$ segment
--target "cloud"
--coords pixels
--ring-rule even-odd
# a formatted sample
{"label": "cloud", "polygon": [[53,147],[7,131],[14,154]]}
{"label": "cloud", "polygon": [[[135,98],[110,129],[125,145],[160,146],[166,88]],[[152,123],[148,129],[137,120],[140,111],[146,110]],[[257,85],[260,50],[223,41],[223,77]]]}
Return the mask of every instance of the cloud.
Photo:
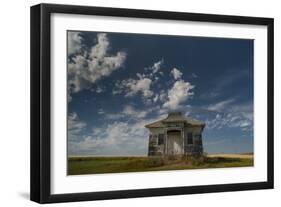
{"label": "cloud", "polygon": [[207,119],[206,122],[206,127],[209,129],[221,129],[225,127],[232,128],[239,128],[243,131],[252,131],[253,126],[253,122],[245,117],[241,114],[225,113],[219,113],[212,119]]}
{"label": "cloud", "polygon": [[134,79],[130,78],[126,80],[118,81],[115,83],[115,87],[112,92],[114,95],[119,94],[125,93],[125,97],[131,97],[138,94],[138,93],[142,93],[144,104],[149,105],[158,102],[164,103],[162,107],[172,109],[177,109],[182,102],[186,101],[194,93],[190,91],[195,87],[188,82],[181,79],[182,73],[178,69],[174,68],[171,70],[171,74],[173,74],[175,80],[173,87],[167,91],[163,89],[159,88],[160,93],[153,92],[151,89],[152,84],[153,84],[157,81],[158,77],[153,81],[148,76],[159,71],[161,64],[163,64],[163,60],[154,63],[150,68],[145,68],[145,70],[151,70],[153,71],[150,75],[137,73],[136,75],[139,79]]}
{"label": "cloud", "polygon": [[106,56],[110,44],[106,34],[105,33],[101,33],[97,35],[97,44],[91,48],[90,57],[93,59],[101,59]]}
{"label": "cloud", "polygon": [[198,78],[198,76],[194,73],[193,73],[190,75],[194,78]]}
{"label": "cloud", "polygon": [[[148,138],[149,132],[144,126],[149,123],[159,120],[160,117],[156,117],[156,119],[142,119],[126,121],[115,121],[100,127],[93,127],[92,132],[87,135],[81,140],[77,140],[69,143],[69,147],[68,147],[70,155],[97,155],[101,156],[106,155],[116,156],[129,155],[147,155],[148,145]],[[131,113],[129,108],[129,113]]]}
{"label": "cloud", "polygon": [[145,68],[147,70],[151,70],[152,71],[151,75],[157,73],[160,69],[164,62],[164,59],[162,59],[154,63],[151,67]]}
{"label": "cloud", "polygon": [[221,111],[230,104],[234,102],[234,99],[230,99],[226,100],[216,103],[212,105],[210,105],[206,108],[209,110],[216,111]]}
{"label": "cloud", "polygon": [[96,88],[96,93],[100,93],[104,92],[105,89],[99,86]]}
{"label": "cloud", "polygon": [[146,116],[148,112],[146,111],[139,111],[135,110],[132,106],[128,105],[124,107],[123,113],[126,115],[133,116],[133,117],[142,118],[146,117]]}
{"label": "cloud", "polygon": [[171,73],[173,76],[175,80],[181,79],[181,78],[183,74],[183,73],[176,68],[173,68],[171,71]]}
{"label": "cloud", "polygon": [[138,79],[133,79],[131,78],[129,79],[116,82],[115,87],[117,87],[113,90],[113,94],[119,94],[125,91],[125,97],[129,97],[139,94],[137,93],[141,93],[144,98],[147,98],[153,96],[153,93],[150,88],[152,83],[152,80],[148,78],[144,78],[143,76],[139,76]]}
{"label": "cloud", "polygon": [[154,97],[152,98],[152,102],[154,103],[159,102],[163,103],[167,100],[167,96],[166,91],[162,89],[159,93],[154,92]]}
{"label": "cloud", "polygon": [[97,113],[101,115],[101,114],[105,114],[105,111],[103,109],[99,109]]}
{"label": "cloud", "polygon": [[[148,139],[148,131],[144,126],[149,123],[151,123],[167,116],[167,109],[163,108],[159,110],[159,108],[155,109],[150,109],[156,112],[161,111],[163,112],[153,119],[149,118],[148,114],[150,110],[146,111],[137,110],[132,105],[126,105],[123,109],[121,113],[116,114],[117,116],[121,114],[123,119],[116,118],[114,122],[107,121],[106,125],[98,127],[94,127],[91,132],[85,133],[86,124],[78,118],[76,112],[70,115],[72,123],[70,128],[73,130],[68,134],[74,134],[76,139],[71,139],[69,143],[69,154],[74,155],[118,155],[144,155],[147,153]],[[206,109],[190,106],[186,106],[186,112],[190,114],[191,117],[195,117],[195,114],[199,116],[201,121],[205,120],[206,126],[206,130],[216,129],[217,130],[228,128],[240,128],[243,133],[250,134],[253,126],[253,122],[245,117],[242,112],[216,112]],[[104,113],[103,109],[101,113]]]}
{"label": "cloud", "polygon": [[119,79],[115,84],[115,86],[112,91],[112,94],[115,95],[124,93],[126,98],[127,97],[131,97],[139,94],[140,93],[142,94],[143,102],[147,105],[149,105],[153,103],[153,102],[157,102],[159,95],[157,94],[153,97],[154,93],[151,89],[151,86],[156,83],[159,79],[159,77],[155,74],[163,75],[163,71],[160,71],[162,64],[163,66],[164,60],[162,59],[152,64],[152,66],[144,68],[144,73],[136,73],[137,79],[136,79],[131,78],[120,81]]}
{"label": "cloud", "polygon": [[153,102],[157,102],[159,98],[159,96],[160,95],[156,94],[153,99]]}
{"label": "cloud", "polygon": [[163,102],[166,100],[167,97],[167,93],[166,95],[165,90],[161,90],[159,96],[159,100]]}
{"label": "cloud", "polygon": [[162,106],[171,109],[177,109],[181,103],[185,102],[189,97],[193,95],[193,92],[190,91],[195,87],[188,82],[183,81],[185,80],[179,80],[175,82],[173,86],[169,91],[168,89],[168,100]]}
{"label": "cloud", "polygon": [[105,33],[99,33],[97,36],[97,44],[92,47],[89,52],[85,50],[73,57],[71,59],[68,64],[68,73],[69,93],[76,93],[82,90],[86,89],[90,89],[96,82],[104,77],[111,75],[111,73],[118,69],[122,67],[125,61],[126,57],[126,53],[120,51],[113,55],[108,54],[109,46],[110,48],[110,43]]}
{"label": "cloud", "polygon": [[69,33],[68,31],[68,55],[71,55],[77,53],[81,51],[81,47],[82,39],[80,32],[74,32],[70,31]]}
{"label": "cloud", "polygon": [[[184,107],[183,111],[185,111],[187,116],[193,117],[206,123],[206,129],[214,129],[219,130],[217,129],[238,128],[244,132],[251,132],[253,129],[253,103],[248,103],[234,104],[235,101],[229,101],[232,99],[227,99],[227,100],[216,103],[218,104],[213,104],[220,106],[216,112],[212,107],[211,111],[208,107],[202,106],[203,107],[192,106],[188,106]],[[228,103],[221,107],[221,102]]]}
{"label": "cloud", "polygon": [[152,82],[149,78],[144,78],[135,81],[129,82],[128,85],[130,89],[129,93],[125,95],[127,95],[130,96],[136,94],[138,92],[142,92],[144,97],[150,97],[154,94],[153,93],[150,89],[150,86]]}
{"label": "cloud", "polygon": [[145,73],[141,74],[137,73],[138,78],[139,77],[141,76],[143,78],[149,78],[155,82],[158,80],[159,80],[159,75],[163,76],[165,74],[161,71],[160,71],[162,66],[164,63],[164,59],[162,58],[161,60],[154,62],[151,66],[147,67],[144,68]]}
{"label": "cloud", "polygon": [[70,154],[75,155],[79,154],[98,155],[143,155],[147,154],[148,138],[148,131],[144,128],[145,122],[130,123],[128,122],[119,122],[117,121],[100,128],[93,128],[92,134],[88,135],[84,140],[77,142],[72,142],[70,148]]}
{"label": "cloud", "polygon": [[86,128],[87,124],[79,119],[77,113],[73,112],[74,113],[69,113],[68,118],[68,139],[69,141],[73,141],[81,139],[81,132]]}
{"label": "cloud", "polygon": [[124,114],[118,113],[108,113],[104,116],[106,119],[113,120],[118,120],[125,117]]}
{"label": "cloud", "polygon": [[253,103],[249,102],[251,103],[237,104],[239,105],[233,105],[230,107],[230,111],[233,113],[239,113],[244,117],[252,121],[253,121]]}
{"label": "cloud", "polygon": [[123,109],[120,113],[110,114],[106,114],[105,116],[107,119],[116,120],[123,118],[130,119],[134,119],[136,120],[141,119],[146,117],[148,113],[150,113],[155,108],[151,108],[146,110],[136,110],[133,106],[129,105],[125,105]]}

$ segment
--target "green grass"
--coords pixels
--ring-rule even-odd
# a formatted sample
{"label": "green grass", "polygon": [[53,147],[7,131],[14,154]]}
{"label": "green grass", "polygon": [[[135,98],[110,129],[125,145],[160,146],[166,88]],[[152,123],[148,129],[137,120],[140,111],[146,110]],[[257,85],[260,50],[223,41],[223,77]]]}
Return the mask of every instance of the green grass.
{"label": "green grass", "polygon": [[213,168],[240,167],[253,166],[254,163],[252,158],[240,158],[218,157],[207,157],[193,158],[171,159],[164,158],[158,157],[72,157],[68,159],[68,174],[71,175],[89,174],[110,173],[133,172],[153,171],[170,170],[179,170],[194,169]]}

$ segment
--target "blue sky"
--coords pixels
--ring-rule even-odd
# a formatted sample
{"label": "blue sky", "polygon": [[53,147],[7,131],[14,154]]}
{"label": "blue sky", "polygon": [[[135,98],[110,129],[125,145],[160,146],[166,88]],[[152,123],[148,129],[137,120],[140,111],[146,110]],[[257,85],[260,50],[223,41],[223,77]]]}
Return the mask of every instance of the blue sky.
{"label": "blue sky", "polygon": [[146,155],[148,147],[148,131],[144,125],[167,116],[168,111],[182,111],[185,115],[199,120],[206,123],[203,135],[204,150],[208,153],[230,153],[253,152],[253,40],[199,37],[135,34],[117,33],[68,31],[68,142],[68,151],[70,155]]}

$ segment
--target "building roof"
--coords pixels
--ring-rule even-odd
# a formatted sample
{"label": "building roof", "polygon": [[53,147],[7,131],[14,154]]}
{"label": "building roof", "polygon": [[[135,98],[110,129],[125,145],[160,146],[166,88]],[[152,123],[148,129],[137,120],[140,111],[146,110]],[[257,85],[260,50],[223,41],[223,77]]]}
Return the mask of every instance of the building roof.
{"label": "building roof", "polygon": [[170,112],[166,118],[149,124],[144,127],[149,128],[159,128],[167,126],[165,125],[166,123],[179,122],[183,122],[187,124],[189,124],[195,126],[205,126],[205,124],[197,120],[189,118],[190,117],[186,117],[180,112]]}

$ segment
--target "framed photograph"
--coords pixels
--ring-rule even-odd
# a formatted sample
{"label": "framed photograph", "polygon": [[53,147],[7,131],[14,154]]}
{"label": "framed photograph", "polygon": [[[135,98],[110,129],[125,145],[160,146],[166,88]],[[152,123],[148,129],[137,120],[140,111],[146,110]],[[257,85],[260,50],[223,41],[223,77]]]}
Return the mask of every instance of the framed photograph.
{"label": "framed photograph", "polygon": [[46,4],[31,6],[31,200],[42,203],[111,199],[217,192],[273,188],[273,23],[272,18],[234,16],[110,8]]}

